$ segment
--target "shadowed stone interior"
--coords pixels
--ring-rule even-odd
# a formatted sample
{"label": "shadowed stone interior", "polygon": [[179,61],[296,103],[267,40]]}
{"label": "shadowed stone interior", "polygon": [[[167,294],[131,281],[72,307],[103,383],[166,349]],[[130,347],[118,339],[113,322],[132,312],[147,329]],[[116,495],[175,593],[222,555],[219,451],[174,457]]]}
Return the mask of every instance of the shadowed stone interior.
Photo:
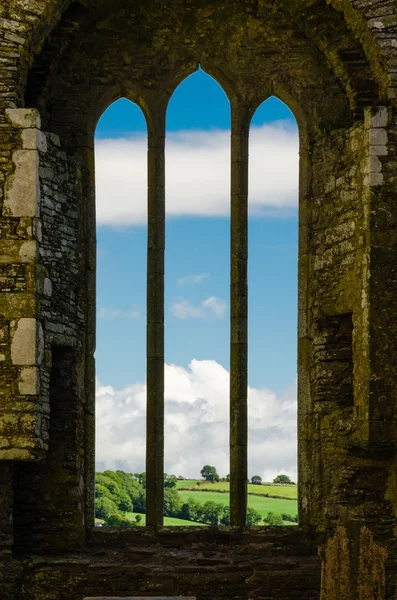
{"label": "shadowed stone interior", "polygon": [[[397,593],[397,463],[396,459],[397,315],[397,160],[397,0],[177,0],[167,3],[162,0],[9,0],[0,5],[0,594],[2,600],[79,600],[91,598],[183,596],[200,599],[279,600],[393,600]],[[176,87],[200,66],[220,83],[231,102],[231,517],[233,526],[226,528],[162,528],[164,341],[164,140],[167,103]],[[140,106],[148,124],[148,405],[147,528],[94,530],[95,314],[95,268],[94,129],[107,105],[123,95]],[[284,101],[296,115],[300,132],[298,395],[299,528],[244,528],[246,493],[247,287],[246,279],[248,134],[250,120],[257,107],[272,94]]]}

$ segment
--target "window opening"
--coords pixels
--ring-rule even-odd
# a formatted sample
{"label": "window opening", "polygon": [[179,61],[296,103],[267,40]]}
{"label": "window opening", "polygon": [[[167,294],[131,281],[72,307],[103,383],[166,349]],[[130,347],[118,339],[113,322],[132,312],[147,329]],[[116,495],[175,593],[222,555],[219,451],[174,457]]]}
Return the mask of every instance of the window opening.
{"label": "window opening", "polygon": [[[147,277],[148,395],[144,383],[117,390],[114,386],[98,385],[97,441],[106,457],[97,452],[97,461],[102,468],[96,478],[97,516],[109,526],[137,526],[147,524],[161,524],[164,511],[167,524],[240,525],[277,524],[269,522],[269,499],[256,488],[276,464],[274,458],[282,448],[284,467],[273,478],[284,475],[292,479],[296,457],[296,352],[290,352],[291,339],[279,326],[271,347],[274,355],[277,349],[281,360],[260,362],[268,327],[275,322],[296,323],[297,143],[297,126],[291,115],[284,123],[264,123],[260,108],[254,117],[251,130],[251,162],[248,166],[248,117],[237,105],[233,110],[231,138],[228,129],[203,124],[197,131],[197,109],[190,120],[181,109],[181,102],[188,106],[189,92],[196,101],[206,90],[203,78],[219,92],[229,113],[229,104],[220,87],[201,70],[184,82],[170,102],[168,117],[167,174],[167,230],[166,301],[163,307],[161,263],[164,249],[162,210],[164,206],[163,136],[160,123],[149,135],[149,193],[142,181],[143,166],[136,157],[136,179],[120,171],[120,158],[114,170],[121,180],[121,192],[106,179],[105,157],[110,148],[107,167],[120,149],[130,155],[129,167],[138,149],[143,150],[146,142],[141,130],[128,139],[116,131],[113,138],[97,135],[97,208],[99,240],[131,230],[144,227],[146,199],[155,218],[149,225],[147,264],[145,258],[146,247],[141,244],[141,269]],[[253,316],[259,315],[258,327],[253,319],[249,325],[256,362],[249,363],[252,386],[248,391],[251,410],[250,435],[253,440],[248,473],[246,469],[248,427],[246,419],[247,389],[247,220],[248,170],[250,174],[250,248],[253,258],[250,268],[250,284],[254,293],[249,305]],[[279,524],[295,523],[296,486],[283,486],[284,497],[270,489],[264,492],[280,503]],[[167,350],[165,369],[165,405],[166,460],[163,474],[163,438],[156,419],[162,419],[163,313],[167,321]],[[98,319],[127,317],[126,312],[99,306]],[[148,416],[147,472],[142,471],[146,407]],[[257,462],[259,449],[273,455],[273,462],[260,470]],[[288,375],[293,364],[294,383],[282,394],[279,382]],[[198,293],[213,283],[217,290],[197,304]],[[279,284],[275,299],[265,295],[273,277]],[[112,458],[112,435],[122,449],[121,458]],[[112,277],[128,270],[119,255]],[[199,469],[201,478],[183,473],[184,464]],[[135,203],[129,203],[123,195],[129,189],[137,190]],[[175,296],[175,288],[189,288],[190,297]],[[112,210],[108,210],[109,189],[116,194]],[[230,283],[230,321],[223,319],[229,309],[226,291]],[[284,258],[289,265],[280,285],[280,273]],[[273,378],[273,393],[259,377]],[[231,342],[217,347],[223,331]],[[123,255],[131,254],[131,238],[124,250]],[[230,470],[227,458],[227,441],[230,439]],[[214,464],[213,457],[224,458],[222,466]],[[138,321],[142,312],[127,315]],[[287,108],[273,99],[279,111]],[[273,177],[280,163],[280,177]],[[187,452],[181,447],[188,438]],[[131,289],[126,289],[125,297],[131,297]],[[288,512],[281,501],[290,503]],[[263,314],[272,314],[271,323]],[[269,424],[269,408],[274,423]],[[277,384],[276,365],[280,365]],[[135,466],[140,457],[141,470]],[[206,492],[202,502],[197,496]],[[290,447],[295,446],[292,461]],[[194,346],[195,334],[200,343]],[[198,356],[191,360],[189,352]],[[121,417],[113,408],[121,409]],[[232,188],[229,184],[230,167]]]}
{"label": "window opening", "polygon": [[96,173],[97,257],[96,435],[96,465],[95,508],[96,526],[136,526],[145,524],[146,396],[146,278],[147,234],[147,131],[145,119],[139,107],[123,97],[111,105],[98,122],[95,139]]}
{"label": "window opening", "polygon": [[229,390],[229,301],[230,227],[230,105],[224,91],[214,79],[200,69],[179,85],[170,101],[167,113],[166,166],[165,358],[165,469],[168,474],[165,479],[164,525],[210,525],[229,524]]}
{"label": "window opening", "polygon": [[258,108],[251,122],[249,162],[249,200],[248,321],[249,359],[248,363],[249,391],[248,502],[247,525],[297,525],[297,416],[296,412],[297,354],[297,289],[298,177],[298,129],[294,116],[284,103],[272,96]]}

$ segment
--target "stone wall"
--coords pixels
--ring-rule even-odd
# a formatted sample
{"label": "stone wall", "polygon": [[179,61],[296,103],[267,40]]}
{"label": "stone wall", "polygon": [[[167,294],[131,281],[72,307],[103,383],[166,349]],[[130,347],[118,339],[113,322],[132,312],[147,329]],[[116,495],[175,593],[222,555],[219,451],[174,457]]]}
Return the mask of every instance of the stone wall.
{"label": "stone wall", "polygon": [[45,387],[45,378],[41,381],[41,373],[44,357],[44,335],[42,322],[39,317],[38,296],[42,282],[38,272],[40,233],[40,199],[39,164],[47,150],[46,138],[40,130],[40,118],[36,110],[8,109],[6,115],[11,127],[9,149],[15,148],[10,154],[9,170],[5,179],[2,212],[5,227],[1,242],[2,257],[1,298],[3,325],[3,349],[1,366],[4,376],[1,427],[0,455],[3,460],[30,460],[44,456],[48,440],[48,394]]}
{"label": "stone wall", "polygon": [[229,528],[191,528],[177,527],[155,532],[142,529],[138,530],[95,531],[89,538],[83,554],[45,559],[45,566],[41,559],[35,558],[24,563],[23,598],[27,600],[52,600],[55,588],[58,600],[81,600],[86,596],[134,596],[138,595],[161,596],[196,596],[204,599],[223,598],[274,600],[300,599],[311,600],[318,599],[320,582],[320,563],[315,546],[294,528],[285,528],[283,532],[275,528],[254,528],[250,531],[234,531]]}
{"label": "stone wall", "polygon": [[[180,594],[208,598],[382,600],[395,598],[397,577],[396,508],[397,492],[395,394],[397,379],[396,271],[397,11],[396,0],[251,0],[201,3],[191,0],[137,2],[80,0],[10,0],[0,7],[0,597],[9,600],[82,600],[84,596]],[[93,531],[95,288],[95,224],[93,134],[97,120],[108,103],[123,95],[141,105],[157,156],[166,103],[180,81],[200,65],[220,82],[231,101],[235,142],[245,146],[244,118],[273,93],[290,105],[299,122],[301,143],[299,278],[299,437],[300,529],[204,530]],[[148,185],[158,190],[161,178],[154,168]]]}

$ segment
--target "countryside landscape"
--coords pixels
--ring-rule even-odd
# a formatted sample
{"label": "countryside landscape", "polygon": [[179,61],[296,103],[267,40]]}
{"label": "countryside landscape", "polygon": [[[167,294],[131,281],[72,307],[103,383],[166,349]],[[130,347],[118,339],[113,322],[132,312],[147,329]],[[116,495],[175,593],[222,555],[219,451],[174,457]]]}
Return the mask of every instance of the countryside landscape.
{"label": "countryside landscape", "polygon": [[[208,526],[229,525],[229,476],[220,479],[214,466],[204,465],[198,479],[186,479],[182,476],[164,474],[164,526]],[[120,527],[136,527],[145,525],[145,497],[146,473],[127,473],[121,470],[115,471],[107,470],[96,474],[95,497],[95,520],[97,526]],[[263,482],[260,476],[256,475],[250,478],[247,486],[248,494],[247,526],[268,526],[297,525],[298,520],[297,509],[297,485],[286,475],[280,474],[271,482]]]}

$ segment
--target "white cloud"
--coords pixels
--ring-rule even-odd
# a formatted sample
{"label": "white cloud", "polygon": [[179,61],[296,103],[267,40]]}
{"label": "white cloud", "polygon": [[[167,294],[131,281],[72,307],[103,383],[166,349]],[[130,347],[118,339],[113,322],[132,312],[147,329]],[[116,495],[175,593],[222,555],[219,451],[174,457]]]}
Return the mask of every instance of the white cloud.
{"label": "white cloud", "polygon": [[205,300],[202,304],[204,310],[208,310],[212,312],[216,317],[223,317],[227,309],[227,305],[225,301],[221,300],[216,297],[212,296]]}
{"label": "white cloud", "polygon": [[[165,472],[194,478],[199,477],[202,466],[208,463],[216,466],[220,475],[225,476],[229,471],[229,373],[217,361],[206,361],[192,360],[187,369],[173,364],[165,366]],[[144,382],[119,390],[98,383],[96,411],[96,461],[98,470],[119,468],[133,472],[144,470],[145,456],[145,441],[146,387]],[[297,444],[296,419],[296,383],[280,396],[266,388],[259,389],[249,388],[249,475],[260,474],[264,480],[272,480],[278,473],[286,473],[296,481]]]}
{"label": "white cloud", "polygon": [[204,274],[194,274],[186,276],[179,278],[176,282],[177,286],[192,285],[200,284],[202,281],[208,279],[210,276],[209,272]]}
{"label": "white cloud", "polygon": [[97,316],[98,319],[140,319],[142,315],[139,311],[134,310],[128,311],[123,311],[119,308],[105,307],[101,306],[98,311]]}
{"label": "white cloud", "polygon": [[173,315],[180,319],[197,318],[207,319],[214,318],[222,318],[226,312],[227,306],[226,302],[214,296],[212,296],[203,301],[199,306],[194,305],[188,300],[184,298],[181,298],[172,305],[171,308]]}
{"label": "white cloud", "polygon": [[[219,130],[207,131],[184,131],[168,134],[166,149],[166,202],[167,214],[172,217],[191,216],[228,216],[230,201],[230,132]],[[100,225],[130,225],[146,223],[147,185],[147,139],[141,136],[128,139],[105,139],[96,141],[96,162],[97,218]],[[255,214],[281,212],[296,208],[298,192],[298,135],[297,130],[280,121],[258,127],[252,127],[250,138],[250,213]]]}

